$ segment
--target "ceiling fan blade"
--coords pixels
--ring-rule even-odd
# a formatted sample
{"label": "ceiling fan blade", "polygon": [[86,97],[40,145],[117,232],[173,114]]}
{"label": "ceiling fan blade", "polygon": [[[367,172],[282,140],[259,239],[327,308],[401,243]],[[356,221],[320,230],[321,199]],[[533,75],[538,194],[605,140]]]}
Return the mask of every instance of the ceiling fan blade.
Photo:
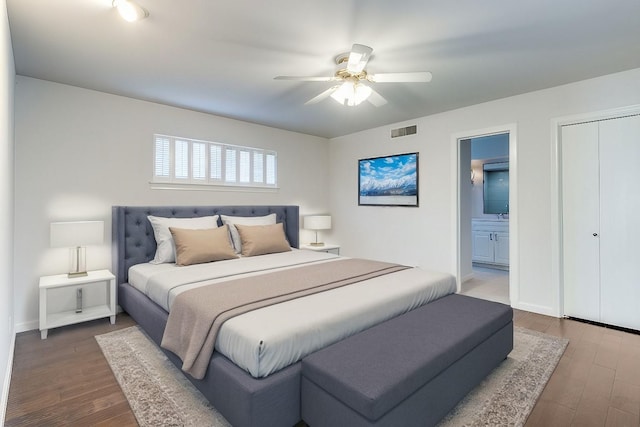
{"label": "ceiling fan blade", "polygon": [[367,76],[370,81],[378,83],[393,82],[430,82],[432,79],[432,74],[429,72],[409,72],[405,73],[380,73]]}
{"label": "ceiling fan blade", "polygon": [[335,76],[322,77],[304,76],[278,76],[273,78],[275,79],[273,80],[287,80],[300,81],[323,82],[332,81],[337,80]]}
{"label": "ceiling fan blade", "polygon": [[370,103],[377,107],[379,107],[387,103],[386,99],[379,94],[379,93],[372,89],[370,94],[368,98],[367,99]]}
{"label": "ceiling fan blade", "polygon": [[327,98],[336,90],[341,86],[337,85],[336,85],[324,91],[323,92],[307,101],[304,105],[309,105],[317,103]]}
{"label": "ceiling fan blade", "polygon": [[357,74],[361,72],[365,67],[369,59],[372,52],[372,48],[364,45],[358,44],[354,44],[348,58],[347,69],[348,72]]}

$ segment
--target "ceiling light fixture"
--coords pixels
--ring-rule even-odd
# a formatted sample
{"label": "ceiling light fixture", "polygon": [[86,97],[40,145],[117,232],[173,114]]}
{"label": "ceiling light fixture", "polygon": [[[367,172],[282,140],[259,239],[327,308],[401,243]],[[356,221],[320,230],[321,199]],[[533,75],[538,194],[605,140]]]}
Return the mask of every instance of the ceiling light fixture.
{"label": "ceiling light fixture", "polygon": [[130,0],[113,0],[112,5],[117,9],[120,14],[122,18],[129,22],[133,22],[141,20],[149,16],[149,12],[145,9],[136,3]]}
{"label": "ceiling light fixture", "polygon": [[331,97],[341,105],[352,106],[357,106],[368,98],[372,94],[372,89],[368,86],[358,82],[349,80],[344,82],[340,87],[331,94]]}
{"label": "ceiling light fixture", "polygon": [[333,76],[276,76],[275,80],[286,80],[320,82],[339,82],[307,101],[305,105],[315,104],[331,96],[336,102],[346,106],[356,106],[366,100],[376,107],[384,105],[388,102],[376,91],[367,84],[398,82],[402,83],[419,82],[429,82],[432,78],[431,73],[426,71],[413,72],[368,74],[365,68],[371,56],[373,48],[359,44],[353,44],[351,52],[339,54],[335,59],[338,68]]}

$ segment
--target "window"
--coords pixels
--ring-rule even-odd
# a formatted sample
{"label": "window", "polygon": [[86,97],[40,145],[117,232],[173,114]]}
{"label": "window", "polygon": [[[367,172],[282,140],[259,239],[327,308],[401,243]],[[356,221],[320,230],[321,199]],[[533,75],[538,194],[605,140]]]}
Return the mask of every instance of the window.
{"label": "window", "polygon": [[231,183],[236,182],[236,150],[231,148],[226,148],[225,151],[226,162],[225,163],[225,181]]}
{"label": "window", "polygon": [[213,144],[209,146],[210,152],[210,174],[209,176],[211,180],[218,180],[218,181],[222,179],[222,147],[218,145],[213,145]]}
{"label": "window", "polygon": [[206,173],[205,169],[206,167],[206,143],[197,143],[193,142],[192,145],[192,177],[193,179],[202,181],[206,179]]}
{"label": "window", "polygon": [[155,141],[154,158],[154,177],[170,177],[170,164],[169,157],[170,147],[170,143],[168,138],[156,137]]}
{"label": "window", "polygon": [[154,135],[154,169],[153,183],[174,183],[261,187],[277,187],[277,153],[273,151],[249,147],[239,146],[160,135]]}
{"label": "window", "polygon": [[184,180],[189,178],[189,144],[187,141],[177,140],[175,142],[175,171],[174,175],[176,179]]}
{"label": "window", "polygon": [[254,169],[253,167],[254,175],[254,182],[259,183],[264,183],[264,154],[261,152],[254,152],[253,155]]}

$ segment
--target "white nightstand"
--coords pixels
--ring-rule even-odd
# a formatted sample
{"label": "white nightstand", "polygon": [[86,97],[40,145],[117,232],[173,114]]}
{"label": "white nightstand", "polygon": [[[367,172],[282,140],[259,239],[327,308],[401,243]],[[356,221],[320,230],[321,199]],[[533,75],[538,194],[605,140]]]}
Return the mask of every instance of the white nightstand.
{"label": "white nightstand", "polygon": [[116,289],[115,276],[108,270],[89,271],[87,276],[71,278],[66,274],[41,277],[39,283],[40,294],[39,313],[39,326],[42,340],[47,338],[48,329],[106,317],[110,317],[111,324],[115,324],[116,314]]}
{"label": "white nightstand", "polygon": [[339,245],[331,244],[325,244],[321,246],[315,246],[308,244],[301,244],[299,249],[310,250],[320,252],[332,253],[333,254],[339,255],[340,250],[340,246]]}

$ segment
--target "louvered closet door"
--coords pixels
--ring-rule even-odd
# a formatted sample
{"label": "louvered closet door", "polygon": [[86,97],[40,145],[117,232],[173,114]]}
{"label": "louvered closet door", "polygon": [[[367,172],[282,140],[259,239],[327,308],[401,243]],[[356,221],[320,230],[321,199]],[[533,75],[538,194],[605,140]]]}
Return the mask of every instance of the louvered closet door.
{"label": "louvered closet door", "polygon": [[640,115],[599,122],[600,158],[600,221],[601,225],[600,250],[601,321],[607,323],[640,330],[640,164]]}
{"label": "louvered closet door", "polygon": [[599,170],[598,145],[598,123],[563,126],[561,144],[562,168],[562,221],[564,308],[565,315],[600,322],[599,243]]}

